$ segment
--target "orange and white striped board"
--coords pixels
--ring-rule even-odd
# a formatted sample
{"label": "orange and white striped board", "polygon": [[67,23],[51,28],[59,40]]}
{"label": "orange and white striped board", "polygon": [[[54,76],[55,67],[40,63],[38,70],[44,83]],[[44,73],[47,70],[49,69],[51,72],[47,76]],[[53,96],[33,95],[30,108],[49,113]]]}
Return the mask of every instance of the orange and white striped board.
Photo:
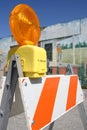
{"label": "orange and white striped board", "polygon": [[84,101],[84,97],[80,84],[79,80],[77,75],[66,75],[68,76],[62,75],[49,75],[47,76],[42,78],[34,79],[30,79],[28,78],[29,77],[19,78],[19,84],[20,90],[25,112],[27,121],[27,123],[29,130],[39,130],[43,129],[48,125],[60,117],[68,111],[79,104]]}

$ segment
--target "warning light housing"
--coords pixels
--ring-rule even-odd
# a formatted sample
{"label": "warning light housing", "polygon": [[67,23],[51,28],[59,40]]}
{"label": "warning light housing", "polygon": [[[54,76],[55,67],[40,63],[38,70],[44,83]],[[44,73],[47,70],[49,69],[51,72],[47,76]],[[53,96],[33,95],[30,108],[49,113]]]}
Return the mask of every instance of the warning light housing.
{"label": "warning light housing", "polygon": [[11,56],[14,55],[19,55],[20,57],[22,68],[24,75],[24,76],[32,78],[37,78],[45,76],[47,71],[47,65],[46,61],[47,57],[46,58],[46,53],[45,49],[41,48],[37,46],[33,46],[36,45],[38,43],[40,35],[40,26],[38,18],[35,12],[30,6],[23,4],[18,4],[12,11],[10,17],[10,26],[14,39],[18,42],[19,46],[18,46],[11,48],[8,54],[7,69],[8,71],[8,68]]}
{"label": "warning light housing", "polygon": [[21,63],[23,72],[24,72],[24,76],[27,77],[33,78],[37,78],[45,76],[47,70],[46,63],[46,51],[42,48],[31,45],[23,45],[25,46],[15,47],[14,47],[9,51],[8,56],[7,69],[10,61],[10,59],[12,55],[16,55],[16,54],[20,56]]}

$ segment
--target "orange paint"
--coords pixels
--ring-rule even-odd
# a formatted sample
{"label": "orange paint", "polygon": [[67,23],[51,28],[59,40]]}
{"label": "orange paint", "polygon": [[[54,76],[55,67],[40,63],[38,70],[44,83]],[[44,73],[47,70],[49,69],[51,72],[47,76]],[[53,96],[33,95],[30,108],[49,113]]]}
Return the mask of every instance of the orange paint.
{"label": "orange paint", "polygon": [[36,110],[33,120],[34,122],[32,125],[32,130],[39,130],[47,124],[50,123],[53,111],[55,101],[58,88],[58,86],[60,78],[56,77],[58,78],[54,77],[56,78],[47,78],[43,87],[43,89],[41,93],[41,94]]}
{"label": "orange paint", "polygon": [[67,111],[69,109],[76,104],[76,97],[77,89],[78,77],[76,76],[72,76],[71,78],[70,76],[70,81],[68,94],[66,108]]}

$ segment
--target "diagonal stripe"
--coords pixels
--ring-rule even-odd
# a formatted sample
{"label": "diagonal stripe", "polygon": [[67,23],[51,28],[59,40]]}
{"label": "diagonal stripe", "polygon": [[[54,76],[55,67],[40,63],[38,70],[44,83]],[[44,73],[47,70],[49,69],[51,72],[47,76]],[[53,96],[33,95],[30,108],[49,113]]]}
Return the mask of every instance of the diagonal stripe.
{"label": "diagonal stripe", "polygon": [[47,78],[43,87],[43,89],[38,103],[35,114],[33,119],[34,123],[32,125],[32,130],[39,130],[43,127],[49,123],[50,123],[53,111],[55,100],[58,87],[59,81],[60,78],[58,76],[57,78],[55,77],[53,78]]}
{"label": "diagonal stripe", "polygon": [[67,100],[66,109],[67,110],[74,106],[76,103],[76,95],[77,91],[78,77],[76,76],[71,76],[70,79],[69,89],[68,94]]}
{"label": "diagonal stripe", "polygon": [[69,82],[70,78],[69,77],[71,76],[66,75],[68,76],[60,76],[60,80],[58,89],[55,102],[53,113],[52,117],[52,121],[56,120],[57,119],[62,115],[65,113],[66,106],[67,98],[69,87]]}

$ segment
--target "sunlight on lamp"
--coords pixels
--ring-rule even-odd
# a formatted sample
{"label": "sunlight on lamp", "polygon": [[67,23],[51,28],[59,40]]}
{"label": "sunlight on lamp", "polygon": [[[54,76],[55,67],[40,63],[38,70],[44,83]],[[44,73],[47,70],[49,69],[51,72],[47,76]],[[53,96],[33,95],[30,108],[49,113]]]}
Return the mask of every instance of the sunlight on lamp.
{"label": "sunlight on lamp", "polygon": [[18,43],[20,45],[30,45],[28,44],[34,45],[38,44],[38,43],[40,36],[40,23],[38,18],[35,12],[29,5],[24,4],[20,4],[16,6],[15,6],[13,10],[11,12],[9,22],[11,31],[14,38]]}

